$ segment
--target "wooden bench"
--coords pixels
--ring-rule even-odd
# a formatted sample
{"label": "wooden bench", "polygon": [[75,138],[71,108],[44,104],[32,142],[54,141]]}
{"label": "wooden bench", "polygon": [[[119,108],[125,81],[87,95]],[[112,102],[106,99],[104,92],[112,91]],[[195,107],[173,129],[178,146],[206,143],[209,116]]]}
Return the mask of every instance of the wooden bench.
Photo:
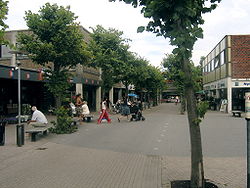
{"label": "wooden bench", "polygon": [[91,122],[91,121],[94,116],[89,114],[88,115],[84,115],[84,117],[82,119],[78,117],[73,117],[72,120],[72,124],[74,125],[78,125],[80,121],[82,121]]}
{"label": "wooden bench", "polygon": [[53,126],[51,125],[46,125],[48,126],[44,126],[38,127],[40,126],[35,127],[31,127],[26,130],[25,129],[25,133],[27,133],[31,134],[31,141],[34,142],[37,140],[37,138],[36,140],[38,134],[41,133],[44,135],[47,135],[48,131],[49,128]]}
{"label": "wooden bench", "polygon": [[80,121],[78,117],[74,117],[72,118],[72,122],[71,126],[78,126]]}
{"label": "wooden bench", "polygon": [[83,117],[84,120],[86,117],[86,122],[91,122],[91,121],[94,116],[90,114],[86,115],[84,115],[84,119]]}
{"label": "wooden bench", "polygon": [[236,117],[241,117],[241,115],[242,111],[232,111],[233,116]]}

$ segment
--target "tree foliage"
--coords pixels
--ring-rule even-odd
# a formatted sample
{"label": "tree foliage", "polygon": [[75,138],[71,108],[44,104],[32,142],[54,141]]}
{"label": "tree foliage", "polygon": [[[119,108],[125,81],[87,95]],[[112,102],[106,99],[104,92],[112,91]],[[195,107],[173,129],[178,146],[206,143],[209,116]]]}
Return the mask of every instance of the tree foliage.
{"label": "tree foliage", "polygon": [[90,51],[91,51],[93,55],[92,62],[92,66],[102,68],[102,85],[104,92],[109,90],[116,82],[120,81],[119,78],[120,73],[127,68],[127,64],[126,60],[129,47],[128,43],[128,39],[122,38],[123,32],[117,30],[112,28],[106,29],[99,25],[97,25],[96,28],[92,28],[93,35],[91,35],[92,39],[88,47]]}
{"label": "tree foliage", "polygon": [[63,97],[63,95],[68,87],[68,77],[67,70],[79,64],[86,65],[89,61],[91,54],[86,49],[86,45],[83,34],[80,30],[79,24],[75,21],[77,17],[70,11],[70,7],[64,7],[53,4],[46,3],[39,11],[38,13],[33,13],[30,11],[26,11],[25,18],[31,34],[27,34],[23,33],[19,35],[18,40],[21,44],[20,48],[28,53],[30,58],[35,62],[43,66],[48,63],[52,63],[52,66],[48,66],[47,75],[48,80],[47,85],[49,89],[55,96],[58,99],[57,106],[59,106]]}
{"label": "tree foliage", "polygon": [[5,29],[9,27],[8,26],[4,21],[8,18],[7,17],[6,15],[8,14],[8,1],[0,0],[0,44],[6,43],[7,44],[5,40],[4,41],[4,37]]}
{"label": "tree foliage", "polygon": [[126,93],[128,93],[128,86],[131,84],[135,85],[138,88],[146,88],[147,85],[153,88],[160,85],[156,82],[160,80],[155,74],[155,69],[149,65],[148,61],[134,53],[129,50],[129,39],[123,38],[123,32],[117,30],[112,28],[106,29],[99,25],[97,25],[96,28],[92,28],[93,33],[92,35],[92,41],[90,42],[89,49],[93,53],[92,66],[103,68],[102,69],[102,77],[104,93],[110,89],[116,83],[121,82],[125,85],[126,89]]}

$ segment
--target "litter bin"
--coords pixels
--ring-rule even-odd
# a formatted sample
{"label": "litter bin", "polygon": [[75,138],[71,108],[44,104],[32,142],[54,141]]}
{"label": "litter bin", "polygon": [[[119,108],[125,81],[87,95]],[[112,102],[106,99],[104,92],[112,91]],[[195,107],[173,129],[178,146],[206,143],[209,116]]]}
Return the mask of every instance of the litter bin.
{"label": "litter bin", "polygon": [[5,143],[5,126],[7,122],[6,121],[2,119],[1,121],[0,119],[0,146],[3,146]]}
{"label": "litter bin", "polygon": [[20,146],[24,145],[24,124],[20,124],[19,126],[19,123],[16,127],[16,136],[17,146],[22,147]]}

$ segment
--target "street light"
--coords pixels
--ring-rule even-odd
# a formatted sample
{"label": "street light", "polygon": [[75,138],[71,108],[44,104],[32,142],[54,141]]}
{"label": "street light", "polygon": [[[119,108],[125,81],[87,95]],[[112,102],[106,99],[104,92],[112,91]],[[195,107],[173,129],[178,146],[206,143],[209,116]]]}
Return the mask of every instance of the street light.
{"label": "street light", "polygon": [[17,134],[17,144],[19,147],[23,145],[24,143],[24,128],[22,124],[21,126],[21,70],[20,65],[21,65],[20,61],[17,60],[17,54],[21,54],[21,52],[20,51],[12,50],[14,51],[9,51],[10,54],[14,54],[15,56],[16,67],[18,71],[18,117]]}

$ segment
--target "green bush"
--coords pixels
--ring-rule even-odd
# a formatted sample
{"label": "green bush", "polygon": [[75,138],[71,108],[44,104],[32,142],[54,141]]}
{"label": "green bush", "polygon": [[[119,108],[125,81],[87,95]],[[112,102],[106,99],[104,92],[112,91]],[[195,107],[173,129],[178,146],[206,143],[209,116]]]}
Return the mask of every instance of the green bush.
{"label": "green bush", "polygon": [[72,118],[69,116],[68,111],[68,110],[63,107],[59,107],[59,108],[55,110],[55,115],[56,113],[57,120],[56,122],[54,121],[51,123],[55,126],[51,128],[50,127],[50,131],[57,134],[68,134],[76,131],[77,129],[77,127],[76,126],[72,126]]}
{"label": "green bush", "polygon": [[31,105],[29,104],[22,104],[22,115],[31,115]]}
{"label": "green bush", "polygon": [[209,107],[209,103],[206,101],[201,101],[197,103],[198,116],[199,118],[198,119],[198,123],[200,123],[202,119],[204,119],[205,114],[207,111]]}

